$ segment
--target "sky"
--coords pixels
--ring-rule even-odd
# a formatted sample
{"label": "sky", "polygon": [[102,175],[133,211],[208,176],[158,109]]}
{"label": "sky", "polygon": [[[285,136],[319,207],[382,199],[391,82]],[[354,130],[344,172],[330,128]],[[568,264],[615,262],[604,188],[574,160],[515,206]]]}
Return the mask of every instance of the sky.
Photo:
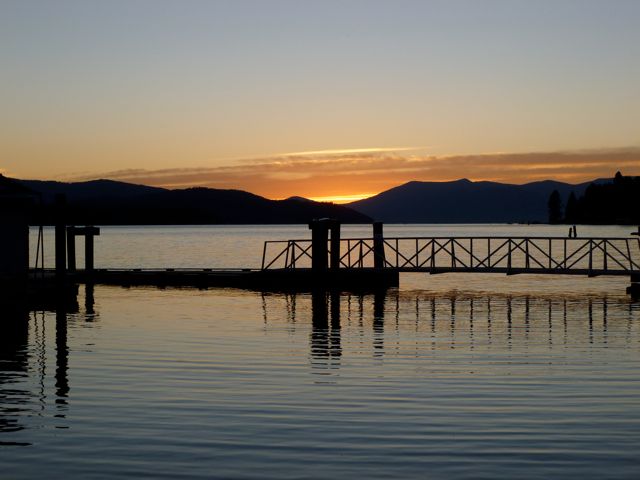
{"label": "sky", "polygon": [[72,181],[105,178],[176,188],[199,186],[243,189],[275,199],[295,195],[340,201],[368,196],[410,180],[444,181],[462,178],[520,183],[551,178],[575,183],[615,174],[640,174],[640,1],[539,0],[523,1],[300,0],[68,1],[0,0],[0,173],[20,178]]}

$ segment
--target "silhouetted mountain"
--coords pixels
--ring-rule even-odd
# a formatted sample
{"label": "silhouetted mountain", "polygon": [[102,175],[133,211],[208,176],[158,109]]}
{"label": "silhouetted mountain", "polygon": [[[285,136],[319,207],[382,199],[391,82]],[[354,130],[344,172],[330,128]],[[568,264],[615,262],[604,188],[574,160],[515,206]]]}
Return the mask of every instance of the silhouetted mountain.
{"label": "silhouetted mountain", "polygon": [[74,202],[97,198],[108,199],[117,199],[128,198],[145,195],[150,193],[167,191],[166,189],[103,179],[89,181],[68,183],[64,182],[32,180],[19,180],[19,182],[35,191],[39,192],[43,196],[43,200],[47,203],[52,202],[56,194],[65,194],[69,202]]}
{"label": "silhouetted mountain", "polygon": [[313,202],[313,201],[307,198],[299,196],[292,196],[290,197],[289,197],[285,200],[290,200],[302,202]]}
{"label": "silhouetted mountain", "polygon": [[68,203],[68,223],[106,225],[125,224],[153,225],[182,224],[250,224],[307,223],[315,218],[330,217],[346,223],[368,223],[372,219],[347,207],[333,204],[291,199],[276,201],[238,190],[223,190],[204,188],[193,188],[178,190],[171,190],[106,180],[76,183],[20,180],[22,184],[42,194],[44,205],[42,218],[36,220],[51,225],[53,217],[53,201],[55,194],[66,194]]}
{"label": "silhouetted mountain", "polygon": [[557,190],[565,203],[572,191],[581,196],[591,182],[575,185],[549,180],[520,185],[504,184],[485,181],[475,182],[465,179],[448,182],[423,182],[413,181],[391,189],[369,198],[350,203],[348,206],[378,221],[393,223],[498,223],[521,222],[546,222],[548,217],[547,201],[552,191]]}

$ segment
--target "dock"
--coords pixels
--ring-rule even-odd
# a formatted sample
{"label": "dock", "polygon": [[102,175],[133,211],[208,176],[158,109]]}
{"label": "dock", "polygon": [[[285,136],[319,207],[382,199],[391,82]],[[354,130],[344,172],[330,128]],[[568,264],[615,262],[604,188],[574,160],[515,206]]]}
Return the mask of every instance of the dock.
{"label": "dock", "polygon": [[[39,275],[51,279],[63,277],[70,284],[104,284],[126,286],[186,286],[200,288],[220,287],[242,288],[266,291],[308,291],[319,289],[350,291],[377,291],[400,286],[400,273],[424,273],[426,285],[428,275],[451,273],[521,275],[519,274],[628,277],[630,283],[627,293],[637,298],[640,293],[640,236],[618,237],[479,237],[384,237],[381,223],[373,224],[373,236],[368,238],[340,238],[340,224],[328,219],[310,223],[311,238],[263,242],[262,264],[257,268],[215,269],[205,268],[106,269],[93,267],[93,251],[87,252],[85,269],[76,269],[73,247],[67,250],[67,269],[61,273],[59,269],[41,270]],[[73,233],[91,234],[92,241],[88,245],[93,249],[93,236],[99,235],[99,229],[71,227]],[[31,278],[37,278],[37,271],[31,270]]]}
{"label": "dock", "polygon": [[[140,286],[171,287],[220,288],[238,288],[265,291],[274,291],[301,292],[328,288],[349,291],[372,291],[399,286],[399,273],[390,270],[354,269],[339,271],[316,272],[309,268],[301,268],[294,271],[278,269],[265,270],[259,269],[172,268],[158,269],[99,269],[89,271],[79,270],[67,274],[67,282],[71,284],[115,285],[126,287]],[[50,279],[55,279],[55,269],[48,269],[43,273]],[[37,273],[33,270],[30,274],[35,280]]]}

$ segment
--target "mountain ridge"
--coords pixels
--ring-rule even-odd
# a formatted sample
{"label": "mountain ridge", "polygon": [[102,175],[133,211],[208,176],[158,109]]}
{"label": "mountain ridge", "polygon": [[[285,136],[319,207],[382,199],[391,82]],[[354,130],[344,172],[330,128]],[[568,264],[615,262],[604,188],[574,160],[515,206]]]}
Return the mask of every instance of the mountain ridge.
{"label": "mountain ridge", "polygon": [[349,203],[349,207],[378,221],[390,223],[509,223],[546,222],[548,217],[547,204],[549,196],[553,190],[558,190],[564,203],[572,192],[580,196],[591,183],[611,181],[602,179],[576,184],[570,184],[553,180],[543,180],[520,185],[486,181],[475,182],[464,178],[458,180],[439,182],[412,181],[399,185],[369,198]]}
{"label": "mountain ridge", "polygon": [[52,224],[54,217],[54,199],[57,194],[65,194],[67,198],[67,222],[73,224],[122,225],[216,224],[303,224],[320,217],[333,217],[344,223],[371,223],[370,218],[345,206],[310,201],[304,202],[296,200],[271,200],[246,191],[234,189],[214,189],[203,187],[170,190],[161,188],[102,179],[85,182],[72,183],[34,180],[17,180],[23,185],[40,194],[44,205],[38,223]]}
{"label": "mountain ridge", "polygon": [[591,183],[610,183],[611,179],[597,179],[591,182],[572,184],[551,180],[542,180],[520,185],[488,181],[473,181],[464,178],[445,182],[434,182],[413,180],[391,188],[372,197],[342,205],[313,201],[296,195],[283,200],[272,200],[238,189],[214,189],[206,187],[194,187],[183,189],[169,189],[104,179],[81,182],[65,182],[41,180],[16,180],[22,184],[41,194],[45,208],[45,220],[51,221],[53,200],[56,194],[62,193],[67,196],[71,218],[74,223],[116,224],[250,224],[307,223],[313,218],[326,217],[336,218],[344,223],[367,223],[375,220],[390,223],[507,223],[546,222],[548,217],[547,202],[552,190],[558,190],[565,204],[571,192],[581,196]]}

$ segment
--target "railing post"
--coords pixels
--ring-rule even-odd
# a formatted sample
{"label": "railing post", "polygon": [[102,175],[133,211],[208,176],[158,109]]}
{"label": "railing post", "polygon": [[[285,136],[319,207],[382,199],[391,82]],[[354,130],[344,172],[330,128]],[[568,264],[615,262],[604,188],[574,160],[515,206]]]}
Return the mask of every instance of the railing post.
{"label": "railing post", "polygon": [[548,240],[548,248],[549,248],[548,253],[549,263],[548,261],[549,269],[553,268],[552,267],[552,241],[550,237]]}
{"label": "railing post", "polygon": [[529,245],[529,238],[526,238],[525,241],[525,265],[526,269],[529,269],[530,268],[530,264]]}
{"label": "railing post", "polygon": [[266,255],[267,245],[268,242],[266,240],[263,245],[263,249],[262,262],[261,269],[264,270],[265,268]]}
{"label": "railing post", "polygon": [[589,243],[589,274],[590,276],[592,271],[593,265],[593,242],[590,238]]}
{"label": "railing post", "polygon": [[473,238],[471,238],[470,241],[470,268],[473,268],[473,262],[474,258],[473,251]]}
{"label": "railing post", "polygon": [[431,247],[432,245],[431,254],[431,264],[430,266],[432,270],[435,268],[435,238],[432,238],[431,241]]}
{"label": "railing post", "polygon": [[383,233],[383,222],[373,222],[373,240],[374,262],[374,268],[384,268],[385,264],[384,240]]}
{"label": "railing post", "polygon": [[508,242],[508,260],[507,271],[509,272],[511,271],[512,261],[512,241],[509,237]]}
{"label": "railing post", "polygon": [[399,240],[397,237],[395,240],[395,266],[398,267],[399,267]]}
{"label": "railing post", "polygon": [[298,244],[294,241],[293,240],[291,247],[291,268],[294,269],[296,268],[296,246]]}
{"label": "railing post", "polygon": [[603,251],[604,249],[603,267],[606,272],[607,269],[607,264],[608,266],[607,259],[607,247],[608,241],[606,240],[603,241],[604,246]]}
{"label": "railing post", "polygon": [[456,268],[455,246],[455,242],[453,238],[451,240],[450,238],[451,248],[451,266],[452,268]]}
{"label": "railing post", "polygon": [[341,227],[339,222],[337,220],[333,220],[330,225],[331,238],[330,241],[331,246],[330,249],[330,269],[339,269],[340,265],[340,248],[341,236],[340,231]]}
{"label": "railing post", "polygon": [[287,243],[285,258],[285,264],[284,262],[285,269],[291,268],[290,267],[289,262],[291,243],[292,243],[290,239]]}

